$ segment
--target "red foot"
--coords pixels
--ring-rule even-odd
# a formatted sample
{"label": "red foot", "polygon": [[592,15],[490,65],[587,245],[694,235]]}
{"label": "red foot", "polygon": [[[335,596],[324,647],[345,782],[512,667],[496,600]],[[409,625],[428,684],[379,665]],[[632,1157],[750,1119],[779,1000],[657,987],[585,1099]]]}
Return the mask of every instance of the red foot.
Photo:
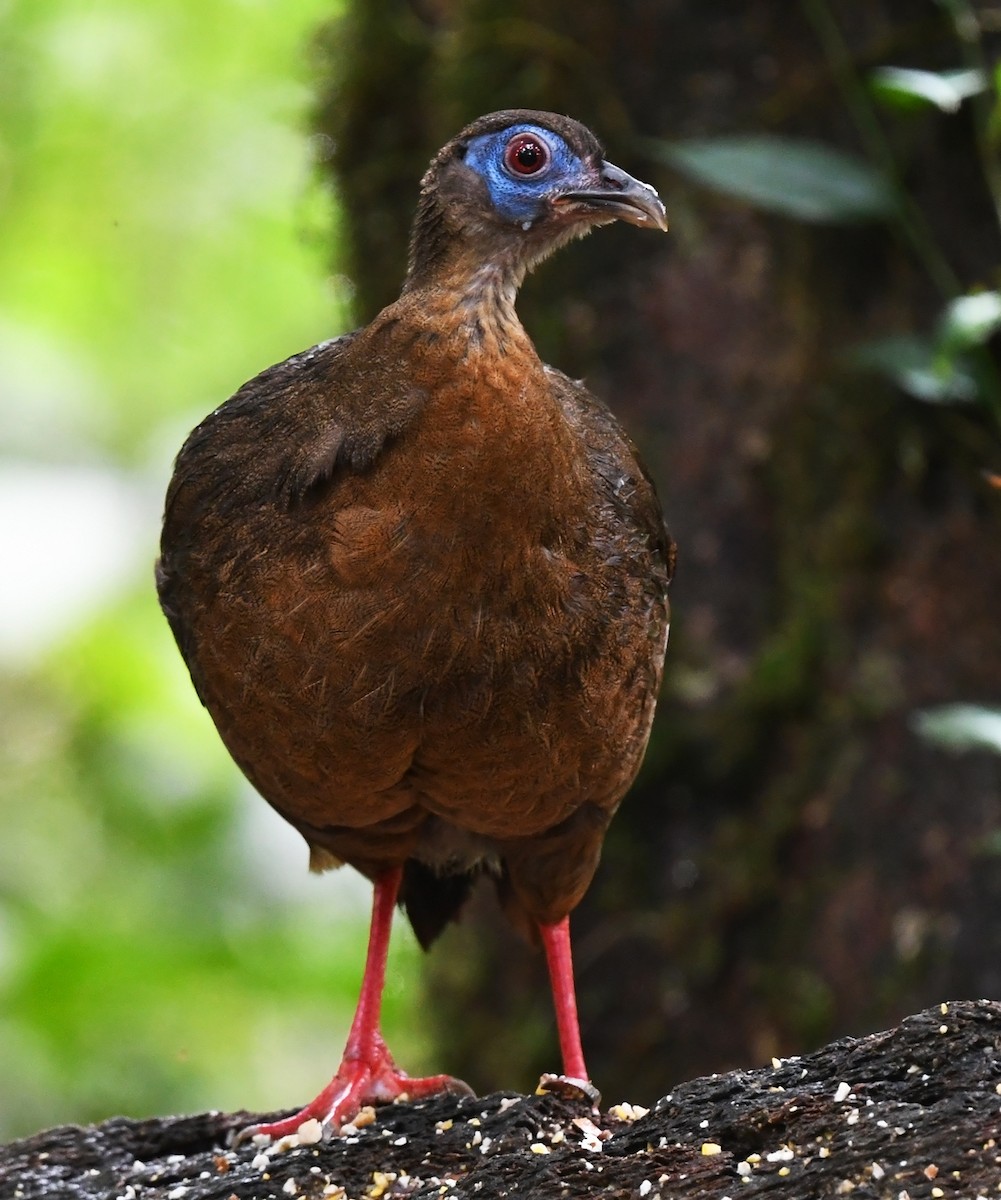
{"label": "red foot", "polygon": [[417,1099],[442,1092],[465,1095],[474,1095],[466,1083],[444,1075],[413,1079],[397,1068],[379,1032],[379,1018],[392,916],[402,877],[402,866],[383,872],[375,883],[369,944],[359,1000],[339,1069],[328,1085],[311,1103],[294,1115],[279,1121],[251,1126],[241,1131],[233,1141],[238,1144],[257,1135],[266,1135],[274,1139],[296,1133],[304,1122],[316,1119],[326,1130],[338,1131],[364,1107],[403,1098]]}
{"label": "red foot", "polygon": [[235,1140],[237,1144],[260,1134],[276,1139],[296,1132],[303,1123],[311,1119],[317,1120],[327,1129],[337,1132],[365,1106],[382,1104],[402,1098],[413,1100],[444,1092],[461,1095],[473,1095],[472,1089],[462,1081],[446,1075],[412,1078],[397,1068],[380,1035],[376,1034],[369,1054],[364,1057],[346,1054],[335,1076],[315,1099],[294,1115],[275,1122],[259,1124],[242,1129]]}

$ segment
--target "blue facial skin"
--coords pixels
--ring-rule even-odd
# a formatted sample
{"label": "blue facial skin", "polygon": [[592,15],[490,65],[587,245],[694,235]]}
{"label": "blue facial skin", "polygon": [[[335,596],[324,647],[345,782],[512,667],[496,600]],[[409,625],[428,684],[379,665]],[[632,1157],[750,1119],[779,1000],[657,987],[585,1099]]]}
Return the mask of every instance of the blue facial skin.
{"label": "blue facial skin", "polygon": [[[588,186],[590,179],[587,168],[558,135],[531,124],[518,124],[501,131],[479,136],[469,141],[465,162],[485,179],[494,208],[504,219],[520,224],[530,223],[541,214],[543,197],[558,186],[560,190]],[[516,175],[505,166],[504,151],[510,139],[520,133],[529,133],[547,146],[550,152],[550,161],[544,169],[531,176]]]}

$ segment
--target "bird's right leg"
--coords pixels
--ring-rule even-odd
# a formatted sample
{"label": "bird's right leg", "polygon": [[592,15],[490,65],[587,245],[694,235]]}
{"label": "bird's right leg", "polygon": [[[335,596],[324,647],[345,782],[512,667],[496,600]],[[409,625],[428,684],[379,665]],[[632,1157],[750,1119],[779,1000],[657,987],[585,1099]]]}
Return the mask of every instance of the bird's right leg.
{"label": "bird's right leg", "polygon": [[447,1075],[411,1078],[394,1063],[380,1032],[381,1007],[392,918],[402,878],[402,868],[391,868],[375,881],[368,950],[359,999],[340,1065],[332,1080],[315,1099],[291,1117],[247,1127],[237,1135],[237,1142],[262,1134],[277,1138],[296,1132],[304,1122],[315,1118],[327,1129],[336,1132],[364,1107],[404,1098],[413,1100],[442,1092],[473,1095],[468,1085]]}

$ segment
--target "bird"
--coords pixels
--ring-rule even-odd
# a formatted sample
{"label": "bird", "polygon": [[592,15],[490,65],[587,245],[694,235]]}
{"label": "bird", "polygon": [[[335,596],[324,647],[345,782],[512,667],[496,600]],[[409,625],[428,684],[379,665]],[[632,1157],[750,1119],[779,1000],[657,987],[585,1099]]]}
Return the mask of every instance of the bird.
{"label": "bird", "polygon": [[380,1010],[393,912],[401,906],[425,950],[460,912],[479,878],[491,879],[505,915],[546,952],[564,1074],[544,1077],[593,1091],[581,1046],[568,918],[592,882],[609,822],[639,768],[648,741],[665,655],[674,549],[651,478],[610,409],[578,382],[542,362],[514,309],[524,275],[566,242],[615,221],[666,232],[666,211],[656,191],[608,161],[594,133],[568,116],[516,108],[481,116],[446,143],[422,177],[402,293],[366,325],[265,369],[201,422],[181,447],[167,492],[156,577],[159,599],[196,690],[229,753],[258,793],[304,837],[316,872],[348,863],[374,885],[370,935],[357,1008],[340,1064],[328,1085],[297,1113],[243,1130],[278,1139],[314,1119],[332,1137],[365,1106],[470,1089],[448,1075],[412,1078],[396,1064],[381,1034]]}

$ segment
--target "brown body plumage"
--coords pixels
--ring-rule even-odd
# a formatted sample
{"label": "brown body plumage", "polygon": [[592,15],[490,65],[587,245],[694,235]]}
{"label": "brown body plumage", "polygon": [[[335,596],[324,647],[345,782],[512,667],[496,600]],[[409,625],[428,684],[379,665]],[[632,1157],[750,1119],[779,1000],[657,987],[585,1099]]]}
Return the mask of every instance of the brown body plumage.
{"label": "brown body plumage", "polygon": [[[407,281],[400,299],[356,333],[328,342],[263,372],[199,425],[182,448],[168,493],[158,583],[161,600],[197,689],[230,752],[261,794],[306,837],[316,867],[347,861],[375,881],[389,868],[404,867],[402,899],[425,945],[457,911],[476,872],[488,869],[513,920],[526,928],[558,922],[577,904],[593,876],[607,824],[638,768],[648,737],[663,659],[672,550],[651,485],[613,416],[579,384],[541,363],[513,308],[523,273],[559,243],[613,217],[565,193],[530,225],[496,217],[490,185],[463,161],[473,139],[529,121],[566,139],[584,161],[603,164],[596,141],[576,123],[544,114],[504,113],[481,119],[440,152],[424,180]],[[650,196],[639,194],[628,220],[660,224]],[[602,176],[620,209],[633,182]]]}

